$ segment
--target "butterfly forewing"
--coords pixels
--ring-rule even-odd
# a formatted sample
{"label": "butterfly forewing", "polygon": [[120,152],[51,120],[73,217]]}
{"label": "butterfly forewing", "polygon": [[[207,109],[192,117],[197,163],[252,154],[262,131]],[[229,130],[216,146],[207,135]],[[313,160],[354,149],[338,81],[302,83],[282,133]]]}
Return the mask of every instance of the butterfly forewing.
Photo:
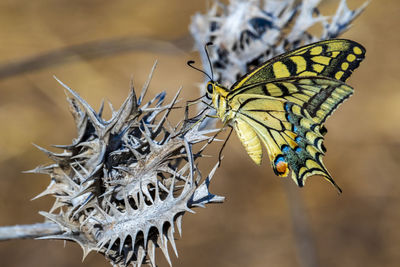
{"label": "butterfly forewing", "polygon": [[306,76],[319,76],[333,78],[337,80],[344,81],[350,76],[353,70],[357,68],[365,56],[365,49],[359,44],[353,41],[344,39],[333,39],[311,44],[283,54],[273,58],[255,69],[240,79],[232,86],[231,90],[235,90],[244,86],[264,82],[267,80],[280,78]]}

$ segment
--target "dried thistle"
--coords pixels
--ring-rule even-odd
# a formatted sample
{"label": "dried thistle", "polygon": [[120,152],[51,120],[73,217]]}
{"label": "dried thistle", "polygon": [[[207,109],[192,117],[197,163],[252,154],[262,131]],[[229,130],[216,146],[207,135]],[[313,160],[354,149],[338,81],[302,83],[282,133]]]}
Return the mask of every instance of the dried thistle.
{"label": "dried thistle", "polygon": [[[172,128],[166,119],[177,102],[179,91],[169,104],[164,104],[165,92],[160,93],[146,104],[142,103],[150,82],[155,65],[138,99],[133,88],[119,110],[115,111],[111,105],[112,115],[110,120],[102,119],[103,105],[97,113],[74,91],[58,80],[70,96],[68,100],[79,134],[70,145],[55,147],[65,149],[63,153],[57,154],[41,148],[55,163],[38,167],[30,172],[48,174],[52,179],[47,189],[35,198],[51,194],[55,199],[54,205],[49,212],[39,212],[49,220],[57,224],[63,233],[42,237],[42,239],[57,239],[74,241],[82,247],[85,256],[92,251],[97,251],[102,254],[115,266],[141,266],[144,262],[156,267],[155,248],[160,247],[169,264],[168,241],[177,256],[177,251],[174,239],[175,228],[181,235],[181,223],[184,212],[193,212],[191,208],[211,203],[222,203],[224,198],[210,193],[208,187],[218,165],[216,165],[204,180],[195,162],[202,157],[203,150],[212,140],[208,134],[214,130],[203,131],[199,130],[199,124],[187,118]],[[203,147],[193,152],[192,145],[204,142]]]}
{"label": "dried thistle", "polygon": [[[331,17],[327,17],[320,14],[318,7],[320,0],[306,0],[302,1],[290,0],[250,0],[231,0],[228,6],[216,0],[206,14],[198,13],[192,17],[190,28],[191,33],[195,41],[195,47],[200,52],[204,69],[210,74],[207,56],[204,50],[204,45],[212,41],[214,45],[209,47],[210,57],[214,71],[214,80],[225,86],[230,86],[239,78],[255,67],[273,57],[303,45],[318,41],[336,37],[349,28],[351,23],[366,7],[367,2],[355,10],[349,10],[345,0],[341,0],[335,14]],[[322,25],[322,32],[318,35],[310,33],[310,27],[318,24]],[[205,86],[202,86],[202,93],[205,93]]]}

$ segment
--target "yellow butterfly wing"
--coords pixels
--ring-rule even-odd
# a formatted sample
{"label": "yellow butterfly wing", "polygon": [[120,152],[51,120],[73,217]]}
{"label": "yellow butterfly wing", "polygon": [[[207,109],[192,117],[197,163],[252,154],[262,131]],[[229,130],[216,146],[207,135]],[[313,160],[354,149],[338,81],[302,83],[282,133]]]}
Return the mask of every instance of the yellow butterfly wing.
{"label": "yellow butterfly wing", "polygon": [[[353,89],[343,83],[359,65],[365,56],[365,49],[359,44],[351,40],[339,39],[333,39],[310,44],[276,57],[268,61],[243,77],[231,87],[230,94],[226,97],[231,98],[239,94],[258,94],[282,98],[300,105],[311,115],[316,122],[324,123],[328,116],[346,99],[353,93]],[[338,86],[337,82],[342,82],[342,85]]]}
{"label": "yellow butterfly wing", "polygon": [[297,104],[304,108],[315,121],[321,124],[334,112],[341,103],[353,94],[353,88],[340,81],[329,78],[317,76],[319,77],[293,77],[270,80],[270,81],[245,86],[239,89],[230,92],[227,96],[228,101],[237,96],[243,94],[255,94],[269,96],[284,99]]}
{"label": "yellow butterfly wing", "polygon": [[319,106],[315,116],[319,118],[324,118],[332,112],[332,105],[338,105],[342,100],[342,93],[346,92],[349,96],[354,89],[339,81],[325,78],[310,79],[306,78],[296,78],[295,80],[273,81],[264,85],[269,87],[273,85],[282,90],[281,86],[296,87],[302,86],[296,90],[307,90],[308,93],[301,94],[310,97],[306,99],[292,94],[293,99],[278,98],[259,94],[250,94],[244,93],[228,95],[229,110],[234,113],[231,123],[247,152],[256,164],[260,164],[262,155],[261,143],[265,146],[268,152],[271,165],[275,173],[280,176],[287,176],[289,169],[292,170],[292,178],[299,186],[303,186],[307,177],[318,174],[323,176],[333,184],[337,189],[341,191],[325,167],[322,160],[325,151],[320,123],[313,118],[304,107],[304,104],[313,105],[312,97],[316,95],[315,92],[325,91],[325,103]]}
{"label": "yellow butterfly wing", "polygon": [[[287,176],[289,168],[292,172],[292,178],[299,186],[303,185],[307,177],[317,174],[323,176],[328,180],[340,191],[325,167],[322,160],[325,150],[323,143],[323,135],[325,129],[322,125],[325,121],[339,105],[353,93],[353,89],[344,82],[359,65],[365,56],[365,49],[358,43],[343,39],[333,39],[310,44],[271,59],[241,78],[232,86],[227,95],[222,96],[227,102],[229,107],[221,118],[225,121],[230,120],[246,150],[255,163],[260,164],[262,155],[262,144],[267,148],[272,167],[277,175]],[[216,104],[217,111],[222,107]]]}
{"label": "yellow butterfly wing", "polygon": [[356,42],[344,39],[331,39],[310,44],[280,55],[271,59],[239,79],[230,89],[235,90],[244,86],[264,82],[268,80],[290,77],[317,76],[329,77],[344,82],[351,74],[353,70],[357,68],[365,56],[365,48]]}

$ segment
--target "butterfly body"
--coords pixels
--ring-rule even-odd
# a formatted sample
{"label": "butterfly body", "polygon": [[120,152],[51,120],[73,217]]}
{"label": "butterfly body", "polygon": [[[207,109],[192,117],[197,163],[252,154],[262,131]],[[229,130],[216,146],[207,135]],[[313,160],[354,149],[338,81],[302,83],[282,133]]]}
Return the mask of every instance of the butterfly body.
{"label": "butterfly body", "polygon": [[256,164],[261,164],[262,152],[262,145],[266,148],[274,172],[279,176],[287,176],[291,169],[293,179],[299,186],[303,186],[307,177],[317,174],[323,176],[328,180],[340,191],[336,184],[322,162],[322,157],[326,151],[323,142],[323,136],[326,132],[323,123],[341,103],[353,93],[353,89],[344,83],[364,57],[365,49],[360,45],[350,40],[334,39],[308,45],[273,58],[263,64],[240,79],[229,89],[224,87],[213,81],[207,83],[207,91],[218,116],[225,125],[229,125],[234,128],[239,138],[249,155]]}

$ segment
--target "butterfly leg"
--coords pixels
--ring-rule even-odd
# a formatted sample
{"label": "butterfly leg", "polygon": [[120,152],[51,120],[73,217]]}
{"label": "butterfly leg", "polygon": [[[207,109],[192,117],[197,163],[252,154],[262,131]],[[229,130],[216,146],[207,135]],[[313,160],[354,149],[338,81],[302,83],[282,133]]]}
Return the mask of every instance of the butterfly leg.
{"label": "butterfly leg", "polygon": [[202,148],[199,150],[198,154],[202,153],[207,146],[215,140],[215,139],[219,134],[221,132],[225,129],[223,128],[224,127],[220,128],[212,138],[208,140],[206,144],[204,144]]}
{"label": "butterfly leg", "polygon": [[[184,117],[184,121],[193,123],[190,128],[192,128],[199,124],[203,122],[205,118],[209,117],[213,118],[217,118],[216,116],[207,114],[206,115],[202,115],[206,112],[213,106],[210,106],[210,105],[202,100],[200,99],[204,97],[204,96],[201,97],[194,100],[187,101],[186,103]],[[202,103],[206,105],[206,107],[201,110],[197,115],[189,119],[189,107],[194,104],[196,104],[200,102],[199,100],[201,100]]]}
{"label": "butterfly leg", "polygon": [[[185,110],[185,120],[187,120],[189,116],[189,107],[192,105],[196,104],[200,102],[204,102],[205,101],[201,100],[204,96],[202,96],[198,98],[193,100],[186,101]],[[202,114],[204,111],[204,110],[200,113]],[[199,116],[198,114],[196,117]]]}
{"label": "butterfly leg", "polygon": [[205,95],[203,95],[201,96],[200,97],[193,100],[190,100],[186,102],[186,105],[190,105],[188,106],[196,104],[200,102],[205,102],[201,99],[205,97]]}
{"label": "butterfly leg", "polygon": [[221,148],[219,153],[218,160],[218,167],[220,167],[222,163],[222,154],[223,150],[225,147],[233,131],[233,127],[230,126],[231,129],[228,135]]}
{"label": "butterfly leg", "polygon": [[207,114],[206,116],[205,114],[205,117],[212,118],[220,118],[216,115],[211,115]]}
{"label": "butterfly leg", "polygon": [[[233,127],[229,126],[231,129],[221,148],[218,155],[218,167],[220,167],[222,163],[222,153],[233,131]],[[208,141],[206,145],[204,145],[202,149],[198,152],[201,153],[207,145],[214,141],[217,136],[225,129],[225,126],[224,126]]]}

